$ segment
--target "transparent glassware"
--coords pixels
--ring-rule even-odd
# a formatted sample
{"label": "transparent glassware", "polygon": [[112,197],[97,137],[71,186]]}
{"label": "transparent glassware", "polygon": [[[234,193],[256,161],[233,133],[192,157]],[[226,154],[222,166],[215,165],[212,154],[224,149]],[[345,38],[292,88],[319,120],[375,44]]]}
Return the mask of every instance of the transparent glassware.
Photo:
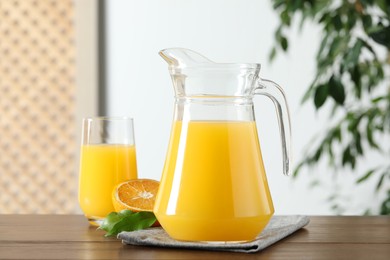
{"label": "transparent glassware", "polygon": [[91,225],[98,226],[105,217],[111,212],[115,211],[112,201],[112,196],[113,188],[118,184],[124,181],[138,178],[137,171],[136,152],[134,134],[133,119],[126,117],[96,117],[94,118],[85,118],[83,122],[81,150],[79,180],[79,203],[81,208]]}
{"label": "transparent glassware", "polygon": [[264,95],[270,98],[275,105],[279,125],[283,156],[283,172],[288,176],[290,172],[290,120],[287,102],[282,88],[274,82],[260,78],[260,64],[241,64],[215,63],[195,52],[187,49],[176,48],[162,50],[160,54],[168,64],[175,92],[175,103],[174,116],[170,140],[160,186],[154,209],[157,219],[170,236],[177,240],[215,242],[236,242],[253,240],[264,229],[274,212],[273,205],[264,168],[255,120],[253,99],[254,95]]}

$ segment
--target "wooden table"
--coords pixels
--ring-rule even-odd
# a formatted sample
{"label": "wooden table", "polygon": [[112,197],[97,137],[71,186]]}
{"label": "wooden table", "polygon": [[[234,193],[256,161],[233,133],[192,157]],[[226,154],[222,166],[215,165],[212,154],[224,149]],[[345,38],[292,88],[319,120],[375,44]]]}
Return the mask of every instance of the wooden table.
{"label": "wooden table", "polygon": [[83,216],[77,215],[0,215],[0,259],[225,259],[352,259],[390,259],[390,217],[334,217],[330,216],[316,217],[311,217],[311,222],[307,227],[286,238],[261,252],[252,254],[187,250],[147,247],[139,247],[124,245],[115,238],[107,238],[103,236],[104,232],[88,225]]}

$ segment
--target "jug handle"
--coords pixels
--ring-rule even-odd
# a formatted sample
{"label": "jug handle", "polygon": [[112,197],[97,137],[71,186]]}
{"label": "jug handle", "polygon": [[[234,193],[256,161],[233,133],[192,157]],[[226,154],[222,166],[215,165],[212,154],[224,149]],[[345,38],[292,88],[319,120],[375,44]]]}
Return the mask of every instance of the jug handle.
{"label": "jug handle", "polygon": [[292,158],[291,149],[291,127],[289,110],[287,102],[284,91],[279,85],[274,82],[270,80],[258,78],[257,85],[254,92],[255,94],[264,95],[270,98],[274,103],[277,115],[280,132],[283,157],[283,172],[286,176],[291,174],[291,156]]}

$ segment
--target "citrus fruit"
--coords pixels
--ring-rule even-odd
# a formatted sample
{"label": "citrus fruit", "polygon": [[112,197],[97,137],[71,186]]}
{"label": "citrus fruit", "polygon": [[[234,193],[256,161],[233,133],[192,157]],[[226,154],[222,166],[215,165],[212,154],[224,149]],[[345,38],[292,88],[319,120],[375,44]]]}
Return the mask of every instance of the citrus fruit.
{"label": "citrus fruit", "polygon": [[133,211],[133,212],[146,211],[152,212],[156,196],[159,186],[159,182],[155,180],[149,179],[135,179],[133,180],[129,180],[119,184],[114,188],[112,195],[113,206],[117,212],[126,209]]}

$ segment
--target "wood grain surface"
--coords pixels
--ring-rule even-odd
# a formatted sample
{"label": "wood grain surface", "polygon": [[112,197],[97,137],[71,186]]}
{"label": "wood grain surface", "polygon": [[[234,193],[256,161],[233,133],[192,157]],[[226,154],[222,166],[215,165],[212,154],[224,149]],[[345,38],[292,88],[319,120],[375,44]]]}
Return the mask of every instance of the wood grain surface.
{"label": "wood grain surface", "polygon": [[119,239],[104,237],[104,232],[88,225],[84,217],[79,215],[0,215],[0,259],[228,259],[355,259],[390,259],[390,217],[378,216],[373,217],[337,216],[312,216],[309,225],[295,233],[261,252],[252,254],[172,249],[123,245]]}

